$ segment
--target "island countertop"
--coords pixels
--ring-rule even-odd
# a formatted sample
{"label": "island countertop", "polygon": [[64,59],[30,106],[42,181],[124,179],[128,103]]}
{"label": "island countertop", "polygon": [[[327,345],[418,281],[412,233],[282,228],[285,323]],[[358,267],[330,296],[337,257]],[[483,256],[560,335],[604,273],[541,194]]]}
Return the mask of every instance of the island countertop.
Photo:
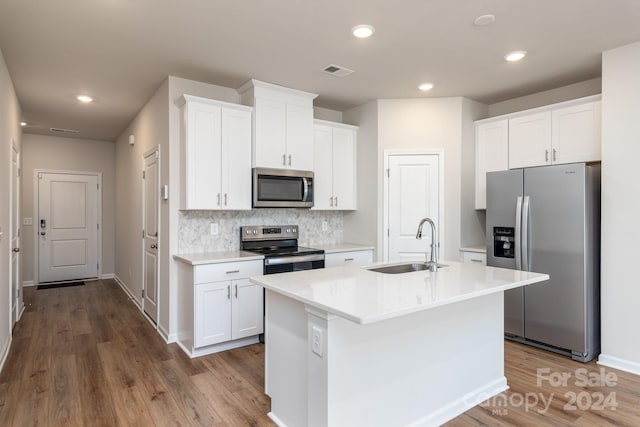
{"label": "island countertop", "polygon": [[[362,267],[351,266],[319,269],[252,277],[251,281],[260,285],[267,289],[297,300],[317,309],[336,315],[360,324],[367,324],[406,315],[412,313],[548,280],[549,276],[545,274],[445,261],[446,266],[433,273],[426,270],[399,274],[385,274],[368,270],[373,267],[392,264],[380,263]],[[394,263],[403,264],[411,261]]]}

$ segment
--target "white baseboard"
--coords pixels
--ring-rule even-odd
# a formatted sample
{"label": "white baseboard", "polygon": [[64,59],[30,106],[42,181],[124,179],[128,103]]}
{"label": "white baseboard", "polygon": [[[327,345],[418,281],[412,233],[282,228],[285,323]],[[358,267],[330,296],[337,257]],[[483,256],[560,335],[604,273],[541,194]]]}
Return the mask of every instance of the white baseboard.
{"label": "white baseboard", "polygon": [[173,343],[177,341],[177,334],[169,334],[166,330],[162,325],[158,324],[157,328],[158,332],[163,338],[167,344]]}
{"label": "white baseboard", "polygon": [[13,334],[9,333],[5,342],[4,346],[2,350],[2,355],[0,359],[0,373],[4,367],[4,365],[8,356],[11,345],[12,339],[12,335]]}
{"label": "white baseboard", "polygon": [[37,284],[33,281],[23,281],[22,284],[23,287],[28,287],[37,286]]}
{"label": "white baseboard", "polygon": [[267,416],[279,427],[287,427],[287,425],[283,422],[272,412],[268,412]]}
{"label": "white baseboard", "polygon": [[103,274],[101,275],[101,279],[113,279],[115,278],[115,274],[113,273],[109,273],[107,274]]}
{"label": "white baseboard", "polygon": [[609,355],[604,354],[600,354],[597,363],[601,365],[631,373],[636,375],[640,375],[640,363],[623,359]]}
{"label": "white baseboard", "polygon": [[141,302],[135,297],[124,283],[115,273],[113,278],[115,281],[136,305],[140,310],[141,308]]}

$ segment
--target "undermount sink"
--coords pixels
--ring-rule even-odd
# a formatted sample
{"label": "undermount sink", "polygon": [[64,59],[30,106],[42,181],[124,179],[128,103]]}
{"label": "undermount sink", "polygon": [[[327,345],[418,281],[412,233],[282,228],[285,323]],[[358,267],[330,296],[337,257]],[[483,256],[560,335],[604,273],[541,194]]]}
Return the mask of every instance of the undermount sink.
{"label": "undermount sink", "polygon": [[[398,274],[412,272],[427,270],[430,268],[426,263],[421,263],[413,262],[415,263],[398,264],[380,267],[368,269],[371,271],[387,274]],[[446,267],[446,265],[441,264],[437,264],[437,268]]]}

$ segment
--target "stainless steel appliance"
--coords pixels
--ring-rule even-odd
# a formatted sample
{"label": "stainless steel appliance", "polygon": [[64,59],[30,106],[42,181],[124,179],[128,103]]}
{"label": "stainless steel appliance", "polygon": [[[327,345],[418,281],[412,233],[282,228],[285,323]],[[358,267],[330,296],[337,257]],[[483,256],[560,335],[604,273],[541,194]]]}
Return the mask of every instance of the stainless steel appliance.
{"label": "stainless steel appliance", "polygon": [[320,268],[324,268],[325,255],[324,250],[298,246],[298,226],[290,225],[286,226],[244,226],[240,228],[241,237],[240,250],[258,253],[264,255],[264,263],[263,274],[270,274]]}
{"label": "stainless steel appliance", "polygon": [[313,206],[313,191],[314,173],[310,171],[258,168],[253,168],[253,207],[282,207],[309,208]]}
{"label": "stainless steel appliance", "polygon": [[505,292],[505,337],[568,355],[576,360],[585,362],[594,358],[600,352],[600,270],[600,164],[575,163],[487,173],[487,208],[486,213],[487,265],[550,274],[548,282],[516,289]]}

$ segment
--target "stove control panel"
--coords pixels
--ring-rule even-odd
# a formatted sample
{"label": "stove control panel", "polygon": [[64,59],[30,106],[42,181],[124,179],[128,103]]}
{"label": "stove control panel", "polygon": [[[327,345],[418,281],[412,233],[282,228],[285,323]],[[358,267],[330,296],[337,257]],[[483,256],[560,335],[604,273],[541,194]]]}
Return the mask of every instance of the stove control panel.
{"label": "stove control panel", "polygon": [[240,227],[241,241],[260,240],[273,240],[298,239],[298,226],[294,225],[287,225],[285,226],[244,226]]}

